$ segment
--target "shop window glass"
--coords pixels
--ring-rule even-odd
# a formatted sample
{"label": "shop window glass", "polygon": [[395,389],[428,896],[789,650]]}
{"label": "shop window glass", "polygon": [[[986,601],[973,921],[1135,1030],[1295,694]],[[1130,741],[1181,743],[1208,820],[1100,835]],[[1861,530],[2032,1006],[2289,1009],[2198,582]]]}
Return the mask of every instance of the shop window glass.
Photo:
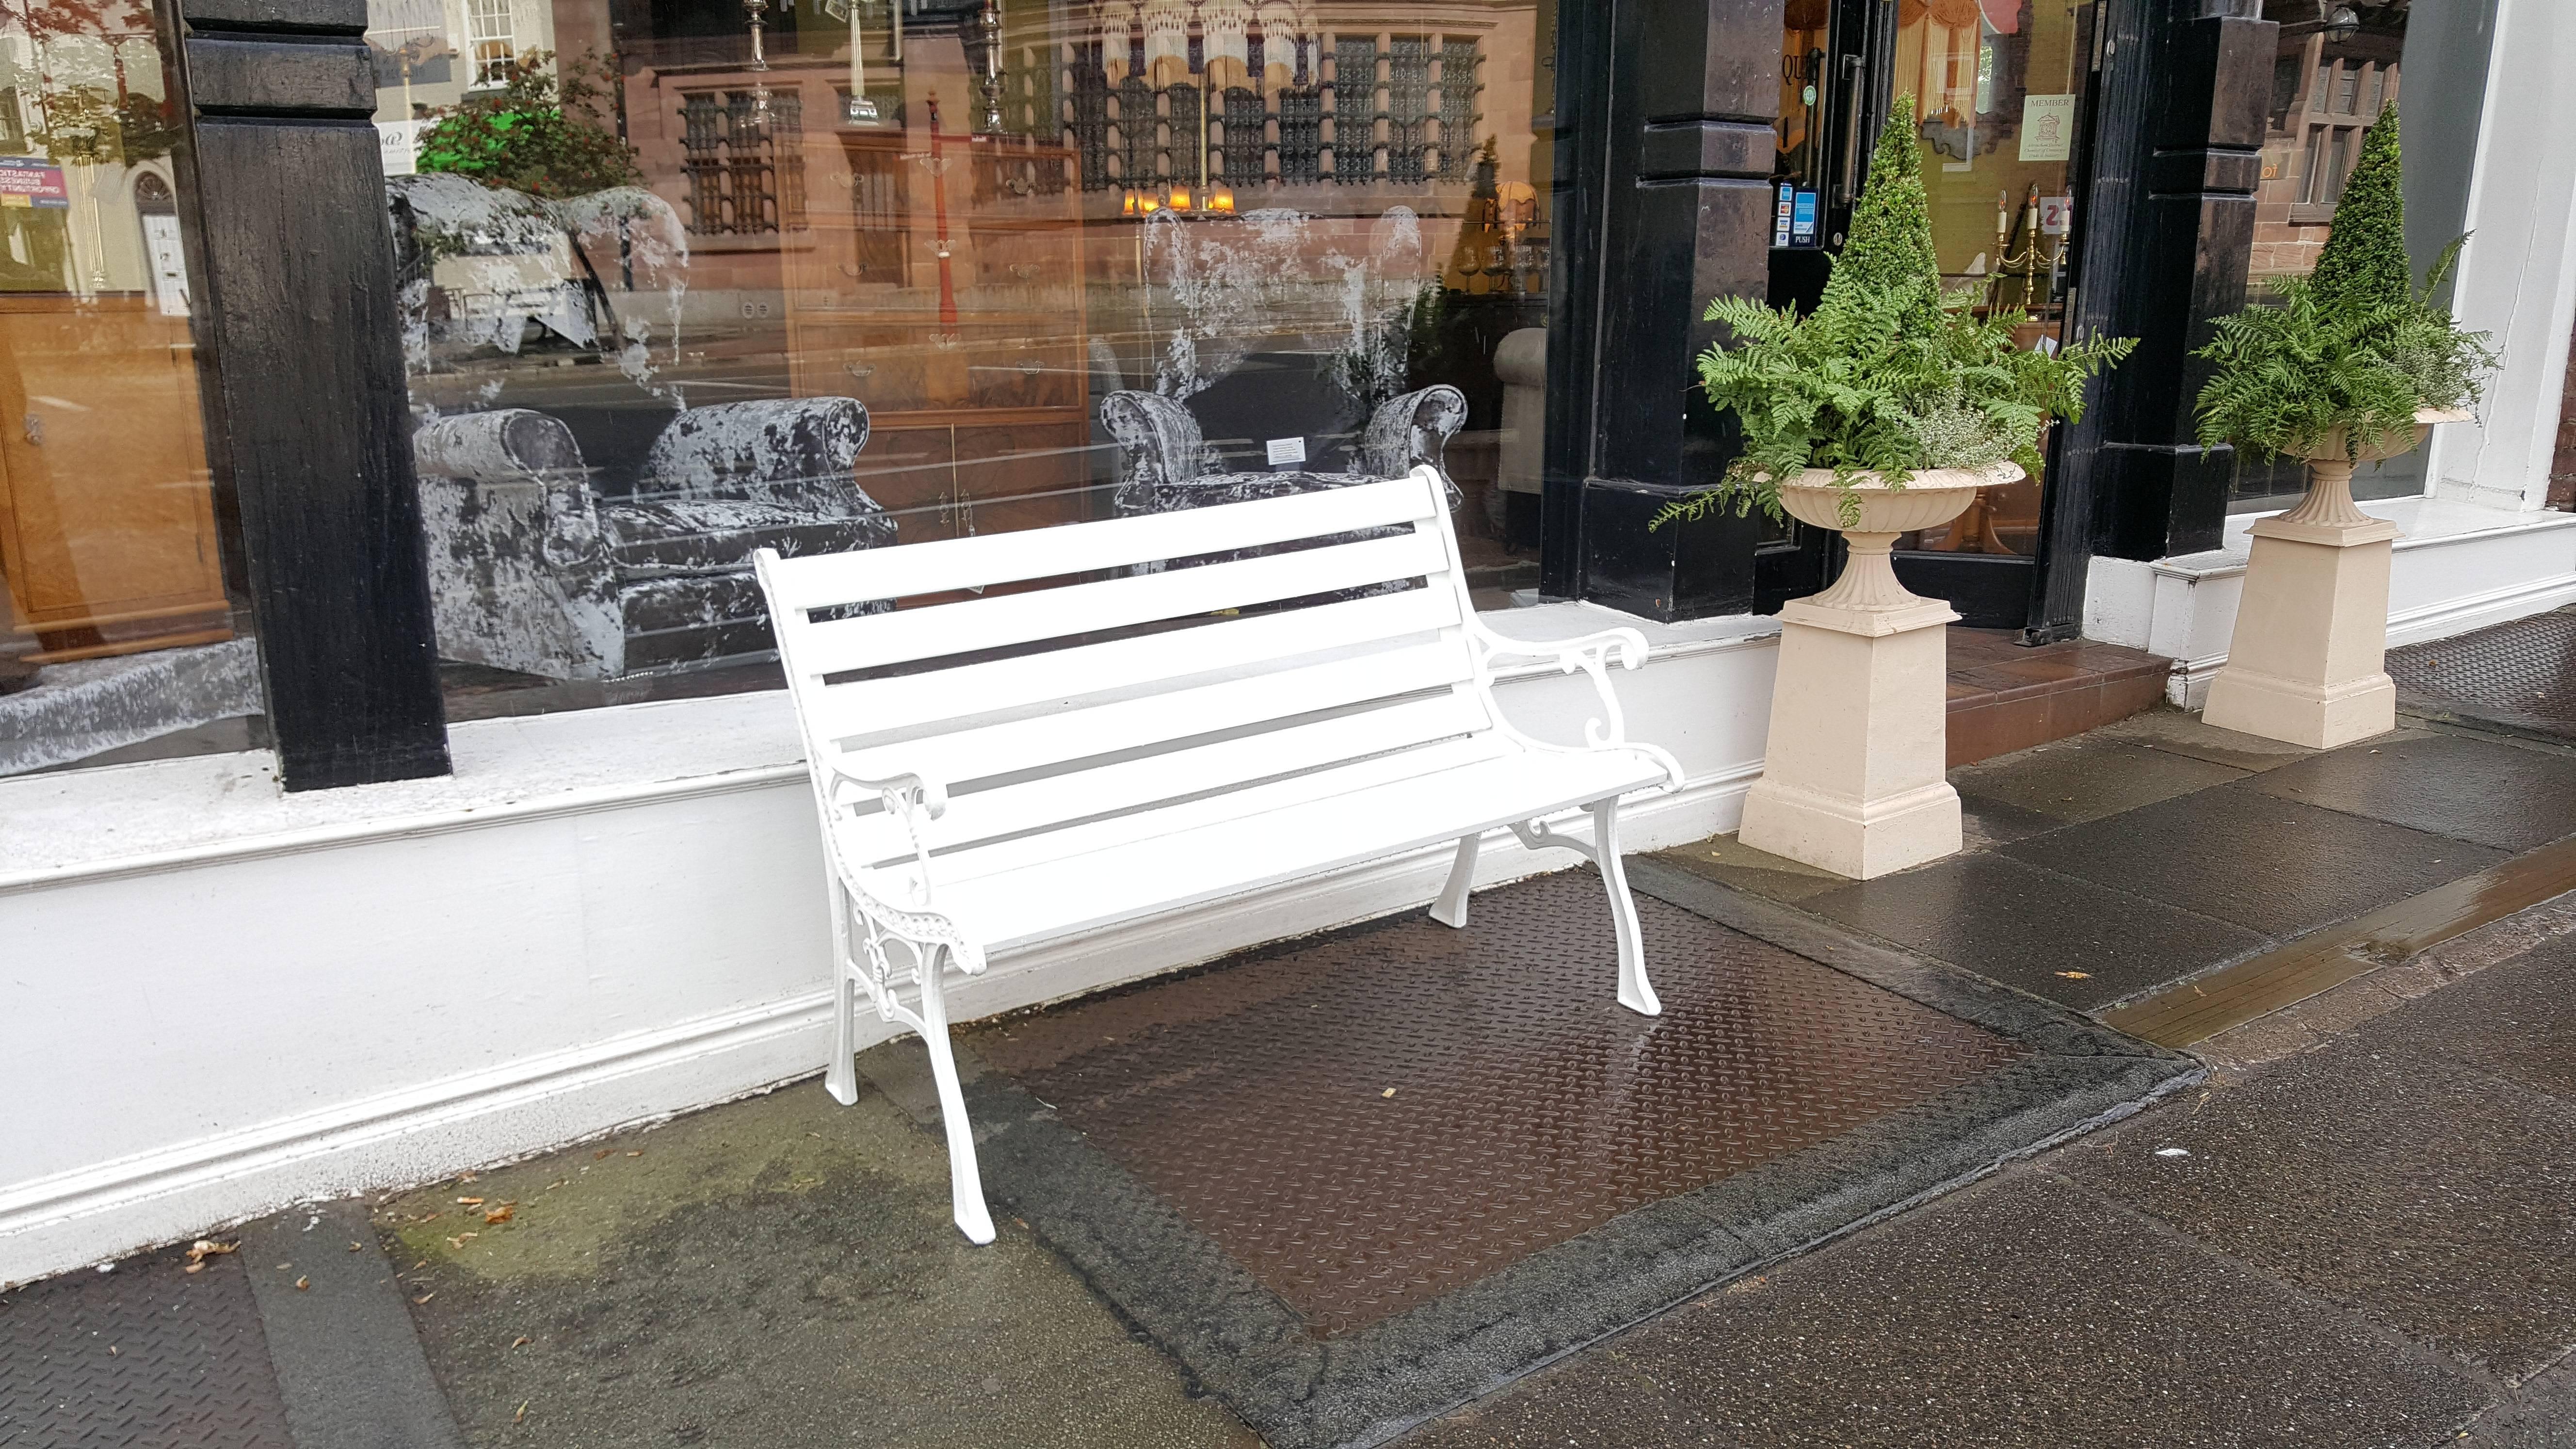
{"label": "shop window glass", "polygon": [[227,550],[207,460],[173,152],[182,142],[150,5],[110,3],[0,9],[0,612],[0,775],[263,743],[256,655],[226,578]]}
{"label": "shop window glass", "polygon": [[[2405,0],[2353,0],[2348,30],[2332,23],[2336,9],[2296,0],[2267,0],[2264,17],[2281,23],[2277,73],[2307,78],[2304,90],[2289,94],[2276,85],[2261,162],[2247,305],[2267,305],[2277,280],[2311,273],[2331,231],[2332,214],[2358,158],[2363,132],[2385,105],[2405,100],[2409,251],[2420,269],[2461,230],[2465,214],[2466,179],[2472,166],[2492,0],[2475,0],[2414,16]],[[2283,506],[2305,488],[2304,466],[2296,461],[2238,459],[2231,506],[2243,512]],[[2362,468],[2353,482],[2358,498],[2393,497],[2422,491],[2424,456],[2419,453]],[[2401,95],[2402,81],[2420,66],[2439,83]]]}
{"label": "shop window glass", "polygon": [[[519,22],[545,25],[542,53],[522,30],[518,78],[492,98],[447,82],[382,96],[381,125],[425,110],[417,173],[390,178],[440,651],[453,719],[777,685],[749,558],[761,546],[808,554],[1048,526],[1345,483],[1436,456],[1459,487],[1458,527],[1486,603],[1533,583],[1549,235],[1554,4],[1520,0],[1314,6],[1279,0],[754,0],[656,0],[631,6],[520,0]],[[502,110],[564,112],[563,144],[464,170],[459,142]],[[406,24],[400,0],[372,0],[381,49]]]}
{"label": "shop window glass", "polygon": [[[2084,88],[2089,78],[2094,6],[2054,0],[1900,0],[1891,91],[1914,94],[1937,256],[1949,286],[1970,291],[1979,313],[2021,312],[2024,347],[2057,346],[2066,315],[2068,250],[2074,235],[2074,184]],[[1899,540],[1902,548],[1945,553],[2032,555],[2037,547],[2043,476],[1987,490],[1956,523]]]}

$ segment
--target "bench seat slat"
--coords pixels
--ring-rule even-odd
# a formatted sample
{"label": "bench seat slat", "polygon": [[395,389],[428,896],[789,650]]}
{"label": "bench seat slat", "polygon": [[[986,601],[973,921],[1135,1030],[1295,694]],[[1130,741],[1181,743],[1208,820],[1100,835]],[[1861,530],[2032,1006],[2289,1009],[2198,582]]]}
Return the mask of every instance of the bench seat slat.
{"label": "bench seat slat", "polygon": [[[952,796],[944,817],[921,826],[922,841],[936,851],[1160,804],[1207,791],[1234,791],[1251,782],[1312,771],[1485,730],[1489,723],[1479,699],[1448,692],[1276,730]],[[850,839],[877,843],[854,858],[871,862],[910,852],[910,835],[900,821],[880,814],[855,817]]]}
{"label": "bench seat slat", "polygon": [[[1421,576],[1442,579],[1448,566],[1446,544],[1436,531],[1422,531],[1253,558],[816,623],[790,618],[787,625],[796,670],[816,677],[1179,619]],[[941,682],[936,671],[920,677],[917,687],[935,693]]]}
{"label": "bench seat slat", "polygon": [[1236,505],[1222,519],[1200,509],[781,561],[770,570],[780,612],[816,609],[1076,574],[1431,519],[1430,499],[1407,478]]}
{"label": "bench seat slat", "polygon": [[1151,916],[1578,806],[1663,780],[1662,768],[1639,754],[1613,750],[1587,754],[1518,753],[1397,779],[1360,790],[1216,821],[955,882],[941,879],[936,905],[999,951]]}
{"label": "bench seat slat", "polygon": [[952,790],[975,781],[1067,763],[1452,686],[1472,678],[1471,662],[1451,643],[1436,640],[1353,657],[1333,659],[1156,695],[1104,703],[854,751],[839,756],[838,767],[860,778],[883,778],[909,772],[942,782]]}
{"label": "bench seat slat", "polygon": [[1243,668],[1454,627],[1462,621],[1454,590],[1427,588],[1346,600],[1306,609],[1225,619],[1186,628],[953,667],[942,672],[936,690],[925,690],[913,676],[895,676],[807,688],[806,707],[818,740],[841,741],[1126,689],[1228,667]]}

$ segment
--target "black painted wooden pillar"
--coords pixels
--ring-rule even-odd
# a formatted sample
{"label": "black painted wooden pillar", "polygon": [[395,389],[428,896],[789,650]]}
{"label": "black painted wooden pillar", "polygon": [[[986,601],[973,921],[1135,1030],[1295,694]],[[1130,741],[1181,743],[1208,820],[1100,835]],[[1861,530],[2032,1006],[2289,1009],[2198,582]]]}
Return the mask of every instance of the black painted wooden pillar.
{"label": "black painted wooden pillar", "polygon": [[182,175],[181,201],[196,214],[188,237],[202,292],[196,323],[209,391],[209,450],[219,489],[237,502],[251,603],[266,678],[267,712],[286,789],[307,789],[443,774],[449,769],[421,533],[378,142],[365,0],[177,0],[194,144]]}
{"label": "black painted wooden pillar", "polygon": [[2192,411],[2208,365],[2188,355],[2211,338],[2213,320],[2238,310],[2245,300],[2260,164],[2276,51],[2277,25],[2241,15],[2241,0],[2111,0],[2100,39],[2094,166],[2075,301],[2082,335],[2129,335],[2141,339],[2134,354],[2096,386],[2092,413],[2064,441],[2049,508],[2046,578],[2031,629],[2038,638],[2071,636],[2078,626],[2090,555],[2143,560],[2213,548],[2220,544],[2234,459],[2232,449],[2198,447]]}
{"label": "black painted wooden pillar", "polygon": [[1559,56],[1559,175],[1574,183],[1559,197],[1558,236],[1580,239],[1550,325],[1551,416],[1542,589],[1665,619],[1744,611],[1752,605],[1752,523],[1728,519],[1649,532],[1645,523],[1664,502],[1714,482],[1734,451],[1731,426],[1693,386],[1692,360],[1717,334],[1701,317],[1709,297],[1766,295],[1783,0],[1618,0],[1564,8]]}

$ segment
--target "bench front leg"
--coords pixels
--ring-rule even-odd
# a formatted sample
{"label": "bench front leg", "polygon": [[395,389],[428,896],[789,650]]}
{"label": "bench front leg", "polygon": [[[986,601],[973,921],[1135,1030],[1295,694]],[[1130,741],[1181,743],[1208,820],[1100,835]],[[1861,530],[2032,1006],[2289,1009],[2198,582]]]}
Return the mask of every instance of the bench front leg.
{"label": "bench front leg", "polygon": [[1527,849],[1562,848],[1571,850],[1594,863],[1604,879],[1612,912],[1618,967],[1617,997],[1621,1004],[1643,1015],[1660,1015],[1661,1005],[1646,976],[1640,926],[1620,856],[1617,832],[1619,799],[1613,796],[1585,806],[1595,825],[1591,841],[1560,833],[1544,819],[1512,824],[1511,829]]}
{"label": "bench front leg", "polygon": [[1618,799],[1614,796],[1587,807],[1595,822],[1595,863],[1605,881],[1613,920],[1618,962],[1618,999],[1622,1005],[1643,1015],[1659,1015],[1662,1008],[1645,972],[1640,924],[1619,851],[1617,831]]}
{"label": "bench front leg", "polygon": [[972,1129],[962,1098],[962,1090],[954,1059],[941,983],[946,947],[927,951],[921,973],[920,1031],[929,1053],[951,1166],[953,1221],[974,1244],[990,1244],[996,1235],[983,1192]]}
{"label": "bench front leg", "polygon": [[1454,928],[1463,928],[1467,921],[1468,901],[1479,853],[1481,834],[1467,834],[1458,840],[1449,878],[1430,912],[1431,919]]}

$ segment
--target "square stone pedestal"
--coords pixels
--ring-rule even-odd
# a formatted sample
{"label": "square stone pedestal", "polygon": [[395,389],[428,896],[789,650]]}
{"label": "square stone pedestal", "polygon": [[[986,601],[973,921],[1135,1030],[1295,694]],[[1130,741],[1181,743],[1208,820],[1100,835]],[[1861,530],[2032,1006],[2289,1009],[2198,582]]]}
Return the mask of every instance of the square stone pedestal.
{"label": "square stone pedestal", "polygon": [[2384,667],[2392,544],[2400,530],[2384,521],[2309,523],[2286,517],[2263,519],[2251,526],[2251,554],[2227,662],[2212,682],[2203,715],[2207,724],[2316,749],[2332,748],[2395,728],[2395,688]]}
{"label": "square stone pedestal", "polygon": [[1947,624],[1960,617],[1942,602],[1921,599],[1899,610],[1847,608],[1798,599],[1784,606],[1779,670],[1774,692],[1764,772],[1747,797],[1739,841],[1749,846],[1855,879],[1873,878],[1955,853],[1963,847],[1960,800],[1945,779]]}

